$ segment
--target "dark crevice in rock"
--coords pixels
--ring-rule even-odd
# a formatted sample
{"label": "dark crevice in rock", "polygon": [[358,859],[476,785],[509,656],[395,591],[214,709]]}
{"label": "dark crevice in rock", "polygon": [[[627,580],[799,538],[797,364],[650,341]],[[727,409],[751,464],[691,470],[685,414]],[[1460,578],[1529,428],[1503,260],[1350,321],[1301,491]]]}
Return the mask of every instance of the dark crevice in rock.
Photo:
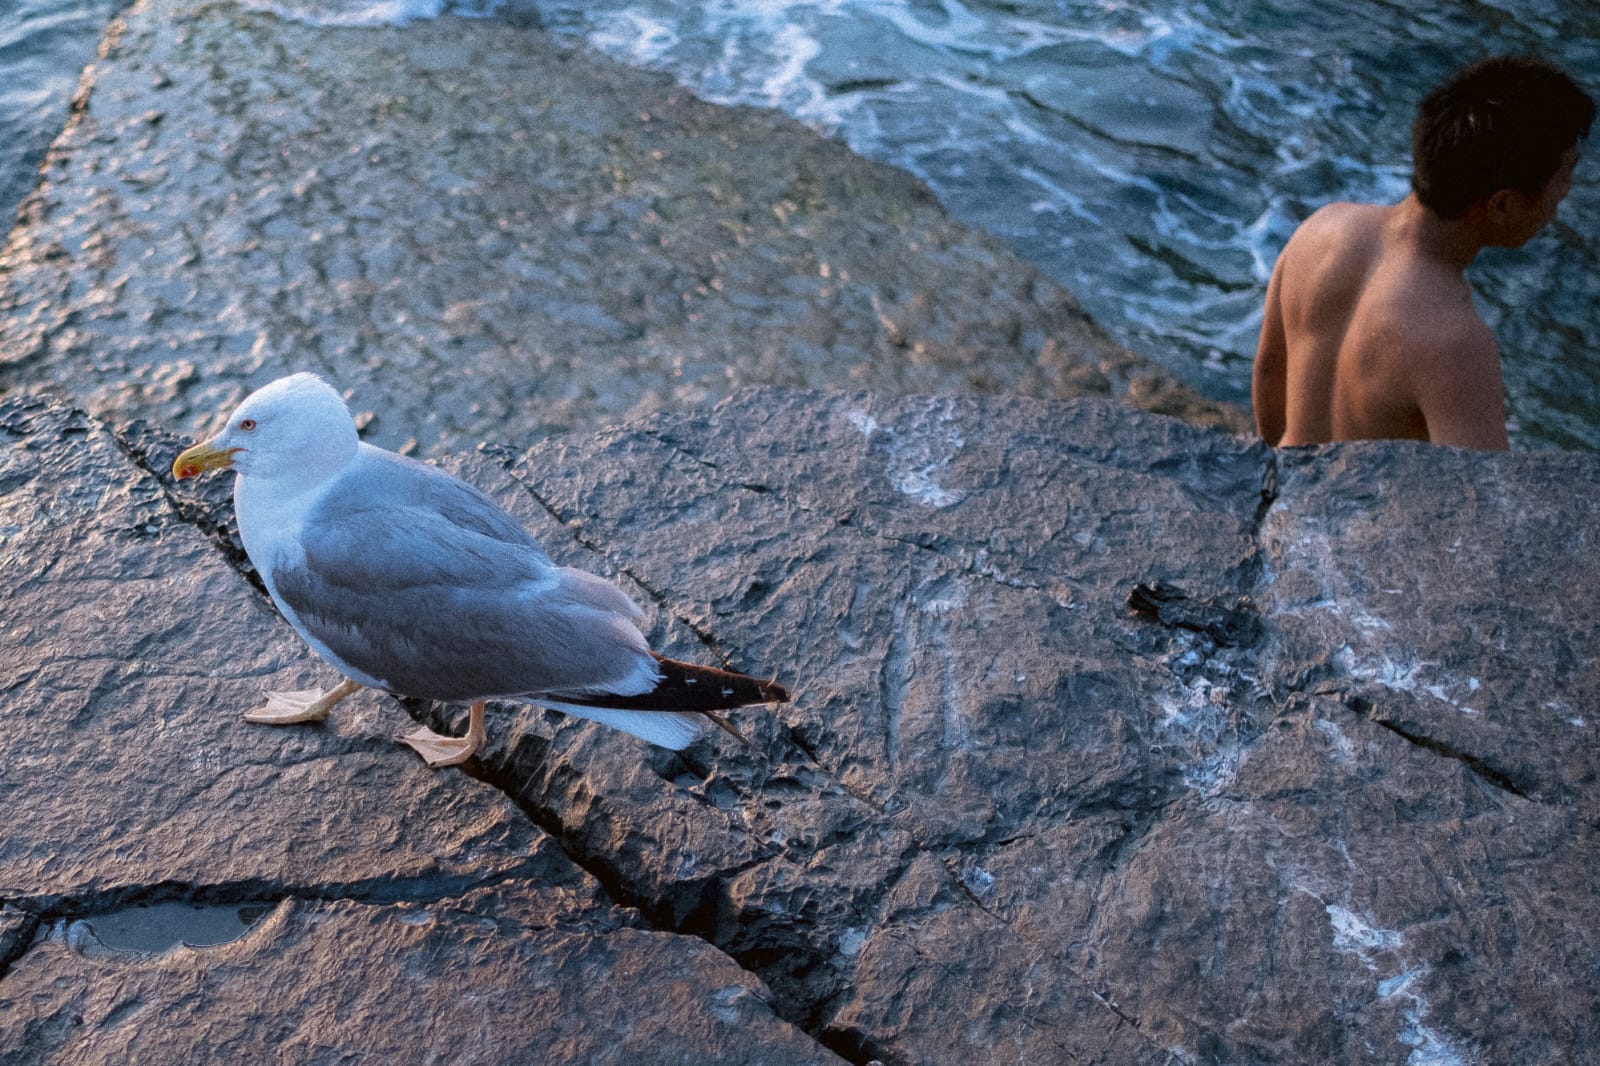
{"label": "dark crevice in rock", "polygon": [[1526,800],[1533,799],[1528,790],[1509,774],[1493,766],[1483,759],[1435,738],[1414,732],[1392,720],[1381,717],[1369,707],[1366,716],[1375,724],[1395,734],[1410,743],[1428,751],[1459,762],[1479,778],[1491,786]]}
{"label": "dark crevice in rock", "polygon": [[[1242,602],[1253,605],[1266,577],[1267,568],[1262,539],[1268,516],[1280,497],[1280,466],[1276,449],[1266,448],[1266,460],[1261,472],[1259,498],[1249,526],[1250,552],[1240,568],[1243,587]],[[1258,641],[1262,635],[1259,621],[1250,643]]]}
{"label": "dark crevice in rock", "polygon": [[1216,597],[1194,597],[1181,588],[1160,579],[1138,582],[1127,596],[1127,605],[1137,615],[1170,628],[1183,628],[1205,635],[1222,649],[1254,646],[1262,636],[1261,623],[1247,598],[1237,597],[1233,605],[1221,604]]}
{"label": "dark crevice in rock", "polygon": [[781,945],[758,933],[743,944],[730,943],[716,932],[732,918],[737,925],[748,926],[727,902],[728,885],[743,873],[779,857],[779,848],[767,849],[748,860],[705,877],[676,883],[672,899],[640,891],[615,855],[596,849],[563,821],[558,811],[530,800],[524,791],[529,779],[527,768],[493,756],[468,762],[461,768],[472,777],[506,795],[532,823],[548,834],[570,861],[594,878],[614,903],[636,910],[650,929],[701,939],[762,981],[770,991],[769,1005],[777,1015],[858,1066],[865,1066],[876,1056],[858,1052],[847,1054],[835,1047],[822,1027],[818,1005],[787,986],[800,984],[811,971],[828,969],[833,961],[820,955],[803,937],[793,936]]}
{"label": "dark crevice in rock", "polygon": [[[863,1066],[873,1061],[900,1061],[859,1033],[829,1024],[836,1001],[848,991],[832,950],[807,935],[805,925],[741,912],[729,901],[729,887],[742,873],[786,856],[784,847],[765,847],[754,857],[701,878],[676,882],[667,895],[640,890],[627,868],[609,851],[595,848],[579,827],[567,826],[559,811],[529,798],[528,785],[547,776],[542,769],[490,753],[461,767],[468,775],[502,792],[578,866],[597,881],[612,901],[637,912],[648,929],[701,939],[762,981],[772,995],[769,1004],[774,1012],[847,1061]],[[878,899],[886,898],[917,855],[934,851],[920,840],[879,887]],[[697,765],[682,753],[666,753],[692,776],[705,781],[714,776],[711,768]],[[856,833],[853,827],[817,841],[806,850],[814,855]],[[432,705],[407,700],[409,712],[436,728],[445,723],[426,719]],[[883,813],[829,775],[826,784]],[[665,780],[677,777],[656,768]]]}
{"label": "dark crevice in rock", "polygon": [[180,881],[167,881],[56,896],[7,898],[5,904],[41,923],[85,918],[138,905],[174,902],[197,904],[268,904],[293,899],[315,902],[345,901],[377,905],[405,903],[433,904],[512,881],[538,882],[546,878],[545,860],[536,855],[495,874],[435,875],[423,877],[377,877],[350,882],[317,884],[294,884],[263,877],[214,884],[197,884]]}
{"label": "dark crevice in rock", "polygon": [[11,910],[16,917],[10,927],[0,932],[0,981],[4,980],[13,965],[31,949],[43,924],[37,916],[20,908],[13,909],[8,906],[5,910]]}
{"label": "dark crevice in rock", "polygon": [[1336,699],[1352,711],[1419,748],[1460,763],[1481,780],[1496,789],[1533,802],[1543,802],[1534,793],[1537,787],[1533,782],[1521,781],[1510,773],[1495,766],[1487,760],[1440,739],[1426,735],[1383,715],[1374,701],[1358,693],[1350,691],[1340,680],[1326,680],[1318,673],[1310,678],[1305,676],[1295,679],[1299,683],[1289,688],[1290,695],[1304,694]]}
{"label": "dark crevice in rock", "polygon": [[1277,450],[1269,448],[1267,452],[1267,460],[1263,468],[1261,482],[1260,499],[1252,521],[1252,532],[1258,543],[1268,515],[1279,498],[1280,492],[1279,480],[1280,470]]}
{"label": "dark crevice in rock", "polygon": [[826,1027],[819,1033],[813,1034],[818,1043],[840,1058],[859,1066],[872,1066],[876,1064],[897,1064],[903,1060],[856,1030]]}

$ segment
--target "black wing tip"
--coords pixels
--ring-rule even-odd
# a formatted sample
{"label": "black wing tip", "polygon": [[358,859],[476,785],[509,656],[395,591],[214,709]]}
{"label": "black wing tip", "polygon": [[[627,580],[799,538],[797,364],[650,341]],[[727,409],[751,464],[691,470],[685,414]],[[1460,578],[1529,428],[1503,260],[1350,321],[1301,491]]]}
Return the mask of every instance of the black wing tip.
{"label": "black wing tip", "polygon": [[769,681],[733,672],[720,672],[722,676],[730,679],[736,683],[733,690],[724,689],[727,695],[738,701],[731,706],[739,706],[757,704],[779,704],[792,702],[788,689],[774,679]]}
{"label": "black wing tip", "polygon": [[686,683],[693,685],[703,683],[718,685],[723,691],[723,699],[715,704],[723,709],[762,703],[789,703],[792,699],[790,692],[774,678],[769,681],[741,673],[672,659],[652,652],[663,674],[663,680],[669,688]]}
{"label": "black wing tip", "polygon": [[728,710],[749,705],[788,703],[791,699],[789,691],[775,680],[767,681],[740,673],[671,659],[652,652],[661,673],[657,683],[649,692],[626,696],[604,693],[560,694],[559,699],[569,703],[620,710],[702,713]]}

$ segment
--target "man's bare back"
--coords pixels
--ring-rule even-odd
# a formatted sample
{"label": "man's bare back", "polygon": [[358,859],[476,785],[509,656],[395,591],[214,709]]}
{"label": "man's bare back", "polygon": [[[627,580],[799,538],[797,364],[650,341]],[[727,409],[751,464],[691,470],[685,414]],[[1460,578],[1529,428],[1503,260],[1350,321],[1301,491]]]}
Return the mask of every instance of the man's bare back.
{"label": "man's bare back", "polygon": [[1464,270],[1484,247],[1520,247],[1548,224],[1571,188],[1573,171],[1594,115],[1593,101],[1559,68],[1534,56],[1501,56],[1467,65],[1431,91],[1420,104],[1413,128],[1412,194],[1393,206],[1334,203],[1312,214],[1292,236],[1275,266],[1267,293],[1252,385],[1257,427],[1273,446],[1360,439],[1407,438],[1482,449],[1508,448],[1500,354],[1492,333],[1476,312]]}
{"label": "man's bare back", "polygon": [[1392,207],[1341,203],[1322,208],[1303,224],[1282,252],[1269,286],[1254,382],[1254,403],[1262,435],[1273,445],[1296,445],[1337,440],[1401,438],[1481,448],[1507,448],[1499,353],[1492,333],[1477,314],[1462,269],[1420,205],[1410,199]]}

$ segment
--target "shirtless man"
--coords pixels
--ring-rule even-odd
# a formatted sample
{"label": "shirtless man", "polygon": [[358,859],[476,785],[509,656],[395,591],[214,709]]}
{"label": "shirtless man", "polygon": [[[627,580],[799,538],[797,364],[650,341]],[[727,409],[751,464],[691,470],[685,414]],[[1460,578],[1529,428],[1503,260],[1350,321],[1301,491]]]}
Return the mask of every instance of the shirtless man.
{"label": "shirtless man", "polygon": [[1334,203],[1315,212],[1294,233],[1277,262],[1269,285],[1253,378],[1252,397],[1258,430],[1269,445],[1290,446],[1339,440],[1403,438],[1482,449],[1508,449],[1500,358],[1494,336],[1473,305],[1464,269],[1484,247],[1520,247],[1547,224],[1571,188],[1573,170],[1593,117],[1594,103],[1559,68],[1533,57],[1495,57],[1463,68],[1423,99],[1413,130],[1413,192],[1395,206]]}

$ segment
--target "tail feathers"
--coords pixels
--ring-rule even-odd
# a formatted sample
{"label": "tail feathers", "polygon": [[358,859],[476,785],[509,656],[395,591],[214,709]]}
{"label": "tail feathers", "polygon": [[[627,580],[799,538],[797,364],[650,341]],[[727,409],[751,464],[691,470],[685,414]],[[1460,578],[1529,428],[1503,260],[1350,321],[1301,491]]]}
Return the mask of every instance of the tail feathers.
{"label": "tail feathers", "polygon": [[789,702],[789,694],[781,685],[737,673],[655,656],[661,678],[651,691],[629,696],[609,694],[561,695],[562,702],[585,706],[634,711],[656,711],[709,713],[753,704]]}
{"label": "tail feathers", "polygon": [[559,699],[539,698],[541,704],[608,725],[669,749],[682,750],[703,732],[707,718],[749,747],[750,743],[717,712],[752,704],[789,702],[788,691],[774,681],[764,681],[742,674],[655,656],[661,679],[649,692],[626,696],[611,694],[562,694]]}
{"label": "tail feathers", "polygon": [[675,751],[683,749],[700,737],[706,730],[706,716],[702,714],[610,709],[577,705],[561,701],[539,700],[540,704],[565,713],[600,723],[638,737],[652,744]]}

